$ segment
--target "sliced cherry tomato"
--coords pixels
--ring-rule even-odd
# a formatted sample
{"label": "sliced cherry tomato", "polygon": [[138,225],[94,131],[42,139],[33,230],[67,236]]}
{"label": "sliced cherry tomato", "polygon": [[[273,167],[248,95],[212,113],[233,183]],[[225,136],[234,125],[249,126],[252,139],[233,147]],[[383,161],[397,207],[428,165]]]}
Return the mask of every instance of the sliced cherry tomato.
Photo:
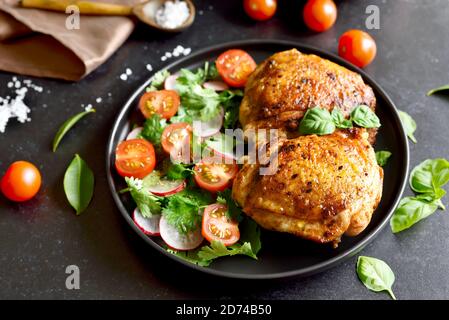
{"label": "sliced cherry tomato", "polygon": [[221,54],[216,61],[216,66],[220,75],[227,84],[233,87],[242,87],[246,85],[247,80],[250,75],[255,69],[257,65],[251,56],[246,52],[242,50],[236,49],[231,49]]}
{"label": "sliced cherry tomato", "polygon": [[349,30],[342,35],[339,40],[339,46],[338,51],[340,56],[357,66],[362,68],[370,64],[374,59],[376,55],[377,49],[376,43],[372,37],[367,33],[363,31],[359,30]]}
{"label": "sliced cherry tomato", "polygon": [[116,147],[116,156],[115,165],[119,174],[124,177],[133,177],[141,179],[143,178],[153,171],[156,164],[156,158],[154,148],[152,144],[144,139],[134,139],[123,141]]}
{"label": "sliced cherry tomato", "polygon": [[218,241],[222,242],[225,246],[229,246],[235,244],[240,238],[240,232],[238,226],[238,222],[229,218],[226,214],[227,210],[227,206],[220,204],[213,204],[206,207],[204,211],[202,222],[202,236],[210,242],[214,241]]}
{"label": "sliced cherry tomato", "polygon": [[176,91],[172,90],[161,90],[155,91],[147,92],[141,97],[139,103],[139,107],[141,111],[145,118],[149,118],[156,113],[160,114],[162,118],[168,119],[175,115],[179,107],[180,103],[180,99],[179,95]]}
{"label": "sliced cherry tomato", "polygon": [[9,166],[5,174],[1,180],[1,191],[7,198],[13,201],[20,202],[29,200],[35,196],[39,190],[41,185],[41,176],[39,171],[32,163],[25,161],[16,161]]}
{"label": "sliced cherry tomato", "polygon": [[192,127],[187,123],[181,122],[179,123],[175,123],[170,125],[165,128],[162,134],[161,140],[161,144],[163,149],[166,153],[170,154],[172,161],[182,160],[180,161],[185,162],[190,161],[190,143],[192,135]]}
{"label": "sliced cherry tomato", "polygon": [[333,0],[309,0],[306,4],[303,11],[303,15],[304,21],[307,27],[312,30],[318,32],[322,32],[327,30],[331,28],[334,24],[336,20],[337,16],[337,8]]}
{"label": "sliced cherry tomato", "polygon": [[238,171],[238,165],[231,159],[226,159],[223,157],[210,157],[201,160],[194,168],[195,173],[194,177],[197,184],[201,188],[211,192],[215,192],[222,191],[229,187],[232,181],[235,177]]}
{"label": "sliced cherry tomato", "polygon": [[244,10],[251,18],[255,20],[262,21],[270,19],[275,13],[277,8],[277,0],[244,0]]}

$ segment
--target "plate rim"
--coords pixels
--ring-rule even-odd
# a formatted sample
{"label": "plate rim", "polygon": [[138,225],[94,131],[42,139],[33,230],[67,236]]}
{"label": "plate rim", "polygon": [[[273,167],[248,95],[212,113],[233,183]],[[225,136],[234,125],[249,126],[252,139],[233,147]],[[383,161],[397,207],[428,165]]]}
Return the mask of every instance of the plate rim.
{"label": "plate rim", "polygon": [[399,142],[403,146],[402,154],[405,159],[405,165],[400,173],[403,177],[398,191],[393,201],[392,207],[376,227],[368,233],[356,244],[351,248],[329,259],[308,267],[289,271],[261,274],[242,274],[229,271],[225,271],[202,267],[184,260],[166,251],[153,240],[143,233],[134,223],[118,195],[111,172],[111,159],[114,149],[113,140],[119,129],[119,124],[131,109],[133,102],[148,85],[153,75],[160,70],[170,69],[187,61],[212,51],[234,47],[253,45],[275,45],[288,46],[314,54],[327,59],[361,75],[364,81],[368,80],[369,84],[373,89],[389,106],[395,118],[396,123],[401,123],[397,107],[382,87],[369,75],[363,70],[349,63],[334,53],[306,44],[297,41],[270,39],[247,39],[212,45],[198,50],[191,54],[153,71],[145,82],[132,92],[120,110],[114,120],[108,139],[106,150],[106,174],[110,192],[118,209],[133,230],[148,244],[166,256],[193,270],[224,278],[243,279],[254,279],[254,280],[287,278],[297,276],[305,277],[322,272],[333,267],[358,253],[368,244],[383,230],[390,219],[404,192],[407,183],[410,163],[410,155],[408,138],[402,126],[398,126],[400,134],[397,138]]}

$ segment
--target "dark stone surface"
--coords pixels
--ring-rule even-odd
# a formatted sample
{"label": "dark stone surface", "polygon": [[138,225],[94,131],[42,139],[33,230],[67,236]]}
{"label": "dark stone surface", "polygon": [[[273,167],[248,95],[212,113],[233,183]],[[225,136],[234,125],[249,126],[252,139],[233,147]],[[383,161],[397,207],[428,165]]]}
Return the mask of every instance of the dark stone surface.
{"label": "dark stone surface", "polygon": [[[30,93],[26,99],[32,110],[32,122],[22,125],[11,121],[5,134],[0,134],[0,172],[4,172],[10,163],[20,159],[31,160],[41,168],[44,180],[43,187],[37,198],[25,204],[13,204],[0,197],[0,298],[84,298],[88,299],[103,298],[232,298],[238,297],[272,299],[388,299],[387,294],[370,292],[358,281],[355,271],[356,257],[329,271],[305,279],[295,278],[278,281],[234,281],[210,277],[189,270],[162,256],[147,246],[126,226],[113,202],[106,181],[104,151],[111,126],[118,111],[131,93],[148,75],[145,65],[150,62],[155,69],[163,67],[160,57],[180,44],[195,51],[206,46],[233,40],[260,38],[294,40],[336,52],[338,36],[350,28],[364,28],[366,5],[377,3],[380,9],[381,30],[370,30],[378,44],[378,58],[365,70],[385,88],[399,108],[409,112],[418,122],[417,145],[411,145],[411,167],[427,158],[449,157],[449,98],[443,95],[426,98],[425,93],[429,88],[449,83],[449,26],[447,22],[449,3],[444,0],[391,0],[387,1],[338,1],[339,17],[335,27],[324,34],[311,34],[301,26],[300,11],[282,10],[276,18],[264,23],[255,23],[246,18],[241,8],[241,1],[195,1],[202,12],[190,30],[178,35],[159,35],[140,25],[124,46],[96,71],[78,83],[33,78],[35,83],[44,87],[44,94]],[[394,290],[398,299],[449,298],[449,254],[449,220],[446,213],[441,211],[407,231],[395,236],[387,227],[362,254],[380,258],[389,263],[396,275]],[[87,211],[77,218],[66,202],[62,186],[62,177],[66,167],[75,153],[79,153],[94,170],[96,177],[95,197]],[[82,110],[80,104],[92,103],[98,112],[86,118],[70,132],[56,153],[51,153],[50,144],[59,125],[70,116]],[[65,267],[71,264],[78,265],[81,271],[81,290],[68,291],[65,286]],[[0,72],[0,96],[7,96],[6,85],[13,75]],[[127,82],[120,81],[119,76],[128,66],[134,73]],[[104,98],[101,104],[94,103],[97,97]]]}

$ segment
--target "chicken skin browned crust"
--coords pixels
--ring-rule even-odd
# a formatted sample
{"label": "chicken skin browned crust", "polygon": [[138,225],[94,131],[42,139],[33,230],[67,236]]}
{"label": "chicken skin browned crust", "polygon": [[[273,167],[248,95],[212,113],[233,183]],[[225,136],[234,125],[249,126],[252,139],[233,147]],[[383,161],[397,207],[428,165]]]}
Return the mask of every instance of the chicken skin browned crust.
{"label": "chicken skin browned crust", "polygon": [[[285,134],[291,137],[297,136],[297,130],[300,120],[309,108],[319,107],[331,110],[336,107],[340,108],[345,117],[349,117],[351,110],[361,104],[365,104],[375,111],[376,101],[372,88],[366,85],[360,75],[330,61],[311,54],[303,54],[293,49],[274,54],[259,65],[250,77],[245,88],[245,95],[241,104],[239,118],[244,130],[254,128],[276,128],[284,130]],[[370,130],[370,141],[374,142],[375,130]]]}
{"label": "chicken skin browned crust", "polygon": [[259,164],[245,164],[235,179],[233,186],[233,197],[246,213],[264,228],[288,233],[317,242],[338,244],[342,235],[355,236],[364,230],[369,223],[372,215],[381,200],[383,177],[383,169],[377,165],[374,151],[368,140],[368,132],[364,129],[352,129],[344,131],[339,131],[327,136],[308,135],[279,141],[277,145],[270,147],[278,149],[278,167],[273,175],[259,175]]}

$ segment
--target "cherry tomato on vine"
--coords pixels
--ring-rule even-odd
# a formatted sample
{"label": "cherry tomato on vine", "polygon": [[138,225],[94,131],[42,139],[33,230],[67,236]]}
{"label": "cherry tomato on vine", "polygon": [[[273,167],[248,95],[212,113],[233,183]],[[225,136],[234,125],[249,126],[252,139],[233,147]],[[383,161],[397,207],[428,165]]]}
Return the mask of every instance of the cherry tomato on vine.
{"label": "cherry tomato on vine", "polygon": [[29,200],[35,196],[39,190],[41,185],[41,175],[38,169],[32,163],[25,161],[16,161],[10,165],[5,174],[1,180],[1,192],[9,199],[16,202],[21,202]]}
{"label": "cherry tomato on vine", "polygon": [[331,28],[334,24],[336,20],[337,16],[337,8],[333,0],[309,0],[306,4],[303,11],[303,15],[304,21],[307,27],[312,30],[318,32],[322,32],[327,30]]}
{"label": "cherry tomato on vine", "polygon": [[244,0],[244,10],[251,18],[255,20],[262,21],[270,19],[275,13],[277,8],[277,0]]}
{"label": "cherry tomato on vine", "polygon": [[362,68],[370,64],[374,59],[376,55],[377,49],[376,44],[373,38],[367,33],[363,31],[359,30],[349,30],[342,35],[339,40],[339,44],[338,51],[340,56],[357,66]]}

